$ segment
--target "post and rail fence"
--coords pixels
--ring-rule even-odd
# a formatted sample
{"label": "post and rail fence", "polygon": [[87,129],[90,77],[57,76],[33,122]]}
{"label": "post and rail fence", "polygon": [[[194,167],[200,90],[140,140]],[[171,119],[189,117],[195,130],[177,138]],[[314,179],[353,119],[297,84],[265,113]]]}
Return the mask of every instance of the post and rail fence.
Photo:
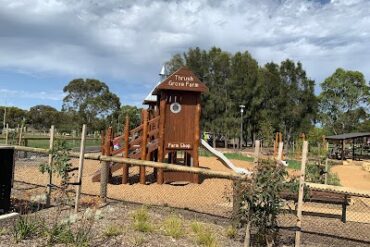
{"label": "post and rail fence", "polygon": [[[290,202],[292,206],[284,208],[289,213],[279,216],[279,224],[283,235],[282,242],[298,245],[308,243],[333,242],[338,245],[363,246],[370,244],[370,236],[366,233],[370,232],[370,192],[351,188],[306,182],[304,177],[307,158],[307,151],[308,143],[304,141],[301,168],[299,192],[297,199]],[[108,183],[109,179],[108,167],[110,163],[122,163],[128,166],[138,167],[138,176],[142,167],[184,172],[189,172],[210,178],[224,179],[231,182],[226,184],[230,187],[232,196],[239,194],[232,189],[233,182],[249,179],[245,176],[231,172],[213,170],[202,168],[173,165],[167,163],[133,159],[125,157],[112,156],[108,153],[84,153],[85,139],[81,141],[80,152],[69,152],[68,155],[80,166],[76,186],[75,210],[78,210],[80,194],[93,194],[104,200],[110,198],[127,200],[127,198],[121,198],[111,191],[112,185]],[[99,189],[92,193],[82,186],[89,180],[86,174],[90,174],[83,169],[91,170],[91,162],[100,162],[100,168],[107,169],[106,173],[102,172],[102,178],[99,185]],[[24,168],[28,171],[31,167],[27,165],[28,159],[17,159],[15,179],[16,183],[23,183],[31,186],[36,184],[40,186],[45,184],[34,182],[31,177],[27,177],[22,170]],[[49,149],[13,145],[16,152],[27,152],[33,154],[38,160],[38,156],[47,157],[50,153],[51,144]],[[226,214],[218,209],[214,210],[210,207],[200,212],[222,215]],[[256,142],[255,158],[256,166],[261,158],[259,149],[260,145]],[[239,210],[235,203],[237,198],[234,198],[228,218],[233,215],[235,211]],[[169,206],[180,207],[172,199],[163,195],[165,200],[169,200],[165,204]],[[122,187],[128,195],[131,188],[129,184]],[[52,177],[45,180],[48,184],[56,183]],[[147,202],[141,201],[146,204],[157,204],[149,197]],[[282,146],[279,145],[277,156],[281,157]],[[206,193],[199,196],[212,197],[212,194]],[[54,135],[49,135],[49,139],[52,144]],[[186,205],[182,207],[191,209],[191,205]],[[306,199],[306,193],[310,194],[311,198]],[[82,132],[82,138],[86,135]],[[183,196],[188,197],[188,193]],[[196,206],[194,210],[199,210]],[[128,180],[128,177],[122,179]],[[151,185],[142,185],[147,187]]]}

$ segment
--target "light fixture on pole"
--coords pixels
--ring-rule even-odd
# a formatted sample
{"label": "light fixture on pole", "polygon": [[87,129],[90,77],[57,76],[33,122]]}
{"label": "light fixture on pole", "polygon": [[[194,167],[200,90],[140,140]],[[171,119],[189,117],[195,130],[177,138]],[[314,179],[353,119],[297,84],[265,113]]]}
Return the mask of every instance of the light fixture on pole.
{"label": "light fixture on pole", "polygon": [[240,135],[240,139],[239,144],[240,142],[239,146],[241,150],[242,149],[243,141],[243,116],[245,105],[239,105],[240,109],[241,116],[241,120]]}

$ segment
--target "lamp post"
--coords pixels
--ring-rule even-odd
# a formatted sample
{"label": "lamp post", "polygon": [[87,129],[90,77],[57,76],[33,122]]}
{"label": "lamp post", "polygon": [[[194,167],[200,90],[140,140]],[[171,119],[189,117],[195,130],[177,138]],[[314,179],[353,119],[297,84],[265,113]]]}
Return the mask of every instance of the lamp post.
{"label": "lamp post", "polygon": [[245,106],[246,105],[239,105],[240,108],[241,118],[240,134],[240,149],[242,149],[243,139],[243,114]]}

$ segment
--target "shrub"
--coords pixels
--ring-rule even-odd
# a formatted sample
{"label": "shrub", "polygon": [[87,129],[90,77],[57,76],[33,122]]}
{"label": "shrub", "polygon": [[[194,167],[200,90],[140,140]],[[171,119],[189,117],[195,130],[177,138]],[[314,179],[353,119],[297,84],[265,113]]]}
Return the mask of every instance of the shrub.
{"label": "shrub", "polygon": [[170,236],[176,239],[181,238],[179,237],[183,236],[183,224],[181,218],[175,215],[172,215],[169,217],[164,221],[163,228],[165,235]]}
{"label": "shrub", "polygon": [[[319,183],[324,184],[325,182],[325,171],[324,167],[320,166],[319,167],[316,163],[308,162],[306,166],[305,179],[305,181],[315,183]],[[328,179],[328,184],[331,185],[340,185],[340,181],[337,175],[337,174],[331,172],[331,165],[329,165],[327,173]]]}
{"label": "shrub", "polygon": [[152,226],[149,221],[150,219],[147,208],[146,207],[142,207],[134,212],[133,217],[133,221],[134,229],[141,232],[148,232],[152,231]]}
{"label": "shrub", "polygon": [[278,228],[277,221],[277,215],[281,212],[283,205],[283,201],[280,197],[281,192],[287,188],[287,183],[286,178],[288,174],[284,166],[277,164],[272,161],[262,161],[258,164],[256,172],[253,173],[251,181],[246,181],[243,185],[242,200],[243,206],[242,208],[243,222],[247,222],[246,239],[247,243],[249,240],[250,229],[251,225],[255,226],[257,231],[255,238],[257,242],[256,245],[265,245],[274,241],[277,235]]}

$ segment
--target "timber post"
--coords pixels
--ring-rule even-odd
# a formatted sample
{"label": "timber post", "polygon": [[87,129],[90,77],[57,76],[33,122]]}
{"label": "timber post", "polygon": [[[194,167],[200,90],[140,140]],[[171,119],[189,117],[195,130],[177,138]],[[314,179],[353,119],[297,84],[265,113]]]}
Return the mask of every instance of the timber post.
{"label": "timber post", "polygon": [[305,170],[307,159],[308,147],[308,143],[307,141],[303,141],[303,148],[302,155],[300,176],[299,183],[298,203],[297,208],[297,221],[296,226],[295,245],[296,247],[300,247],[301,239],[302,216],[303,202],[304,193],[305,177]]}
{"label": "timber post", "polygon": [[[200,117],[201,111],[200,100],[201,99],[197,98],[196,107],[196,112],[194,120],[195,131],[194,136],[193,155],[193,167],[199,167],[199,153],[200,133]],[[193,183],[200,183],[199,176],[199,175],[200,174],[196,173],[194,174],[193,175]]]}
{"label": "timber post", "polygon": [[325,184],[328,184],[328,176],[329,168],[328,163],[328,159],[326,156],[325,163],[325,173],[324,178]]}
{"label": "timber post", "polygon": [[345,193],[344,198],[342,205],[342,215],[341,219],[343,223],[346,223],[346,216],[348,201],[348,195],[346,194]]}
{"label": "timber post", "polygon": [[[164,158],[164,135],[165,129],[164,131],[165,119],[165,112],[166,114],[165,107],[166,107],[165,94],[163,94],[161,99],[160,100],[160,113],[159,132],[158,152],[158,162],[163,162]],[[157,171],[157,183],[159,184],[163,184],[164,182],[164,170],[161,168],[160,167]]]}
{"label": "timber post", "polygon": [[6,124],[6,128],[5,139],[5,144],[8,145],[9,131],[9,124]]}
{"label": "timber post", "polygon": [[[144,110],[142,111],[143,121],[142,142],[141,145],[141,160],[146,160],[147,146],[148,125],[148,111]],[[146,170],[145,166],[141,166],[140,169],[140,184],[146,184]]]}
{"label": "timber post", "polygon": [[278,147],[278,151],[277,160],[282,160],[283,158],[283,142],[279,142]]}
{"label": "timber post", "polygon": [[50,152],[53,150],[54,144],[54,125],[52,125],[50,129],[50,133],[49,148],[48,165],[50,169],[50,172],[48,172],[48,180],[47,191],[46,202],[46,206],[48,207],[50,206],[51,196],[52,177],[52,172],[53,160],[53,156]]}
{"label": "timber post", "polygon": [[255,154],[254,162],[257,163],[258,163],[260,150],[260,140],[255,140],[255,149],[254,156]]}
{"label": "timber post", "polygon": [[[101,161],[101,169],[100,188],[100,198],[102,202],[106,202],[107,194],[107,189],[110,175],[109,166],[109,162],[105,161]],[[113,128],[109,127],[105,136],[104,141],[103,151],[102,154],[107,156],[111,156],[111,145],[112,133],[112,129]]]}
{"label": "timber post", "polygon": [[75,213],[77,213],[78,212],[79,202],[81,191],[82,181],[83,171],[84,159],[85,149],[86,131],[86,124],[83,124],[81,137],[80,150],[79,164],[78,175],[77,185],[76,189],[75,206]]}
{"label": "timber post", "polygon": [[21,146],[22,142],[23,127],[23,123],[22,123],[20,128],[19,131],[19,136],[18,145]]}
{"label": "timber post", "polygon": [[[124,130],[124,146],[125,144],[124,157],[127,158],[128,158],[129,148],[129,117],[127,114],[126,116]],[[128,182],[129,165],[124,163],[123,165],[123,169],[122,184],[127,184]]]}

